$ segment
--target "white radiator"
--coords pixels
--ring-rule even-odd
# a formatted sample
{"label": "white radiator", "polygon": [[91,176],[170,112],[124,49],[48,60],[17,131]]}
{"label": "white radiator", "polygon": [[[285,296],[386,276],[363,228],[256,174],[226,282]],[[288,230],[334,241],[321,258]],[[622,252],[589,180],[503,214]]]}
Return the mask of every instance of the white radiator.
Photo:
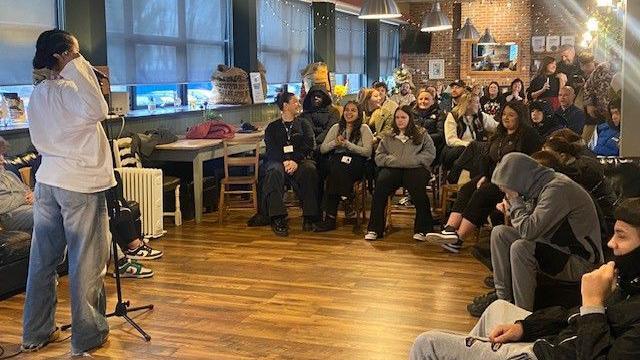
{"label": "white radiator", "polygon": [[145,238],[156,238],[162,236],[165,232],[163,229],[163,178],[161,169],[143,168],[131,168],[121,167],[115,169],[120,173],[123,183],[123,193],[126,200],[139,202],[142,219],[142,231]]}

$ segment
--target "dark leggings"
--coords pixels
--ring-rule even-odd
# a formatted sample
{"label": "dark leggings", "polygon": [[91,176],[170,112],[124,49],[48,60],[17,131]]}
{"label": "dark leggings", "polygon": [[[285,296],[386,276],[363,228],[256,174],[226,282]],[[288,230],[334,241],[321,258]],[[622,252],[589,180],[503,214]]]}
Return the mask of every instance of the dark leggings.
{"label": "dark leggings", "polygon": [[482,176],[476,176],[460,188],[455,201],[450,211],[462,214],[464,219],[468,220],[477,227],[481,227],[486,221],[490,215],[492,222],[495,225],[504,223],[503,218],[496,209],[496,205],[502,201],[504,197],[504,193],[494,184],[487,179],[478,189],[477,184]]}
{"label": "dark leggings", "polygon": [[409,169],[393,168],[380,168],[377,178],[373,196],[372,206],[368,231],[375,231],[379,237],[383,235],[386,222],[385,213],[388,197],[394,193],[400,186],[408,191],[416,210],[416,215],[414,223],[414,233],[426,233],[433,230],[433,219],[431,213],[429,200],[427,194],[426,187],[431,175],[428,170],[424,168],[413,168]]}
{"label": "dark leggings", "polygon": [[[334,217],[337,215],[337,211],[340,199],[340,196],[350,196],[353,191],[353,186],[356,181],[363,178],[365,161],[363,157],[345,154],[336,154],[329,158],[326,164],[328,170],[326,182],[326,188],[323,197],[323,209],[325,213]],[[342,156],[348,156],[352,159],[348,164],[342,161]]]}
{"label": "dark leggings", "polygon": [[115,221],[114,228],[116,233],[111,235],[116,237],[116,241],[121,249],[125,250],[129,248],[128,245],[133,241],[142,237],[141,230],[141,217],[138,203],[130,202],[127,205],[121,206],[119,215]]}

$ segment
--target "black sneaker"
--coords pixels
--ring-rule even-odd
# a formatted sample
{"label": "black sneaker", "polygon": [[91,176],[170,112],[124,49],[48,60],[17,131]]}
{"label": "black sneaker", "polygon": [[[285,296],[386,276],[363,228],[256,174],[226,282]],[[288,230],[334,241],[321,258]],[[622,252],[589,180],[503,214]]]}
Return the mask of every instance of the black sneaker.
{"label": "black sneaker", "polygon": [[329,216],[327,216],[324,221],[317,223],[314,228],[314,232],[326,232],[331,231],[336,229],[336,219]]}
{"label": "black sneaker", "polygon": [[460,239],[454,243],[448,244],[447,243],[443,244],[441,244],[441,247],[453,253],[459,253],[462,247],[464,242]]}
{"label": "black sneaker", "polygon": [[258,213],[254,215],[248,220],[247,225],[249,227],[255,227],[266,226],[270,225],[270,221],[268,217]]}
{"label": "black sneaker", "polygon": [[282,217],[278,217],[273,219],[272,218],[271,225],[272,231],[277,235],[279,236],[286,237],[288,236],[288,225],[286,219]]}
{"label": "black sneaker", "polygon": [[483,282],[486,287],[490,289],[495,289],[495,285],[493,276],[487,276],[484,280]]}
{"label": "black sneaker", "polygon": [[493,271],[493,269],[491,259],[491,254],[490,249],[481,248],[476,245],[474,245],[473,247],[472,245],[470,252],[472,256],[486,267],[491,271]]}
{"label": "black sneaker", "polygon": [[443,230],[439,232],[435,232],[427,233],[425,239],[429,244],[436,245],[453,244],[457,242],[461,241],[456,231],[456,229],[450,226],[446,226]]}
{"label": "black sneaker", "polygon": [[475,317],[480,317],[489,305],[498,299],[496,292],[492,291],[484,295],[476,297],[471,304],[467,305],[467,309],[470,314]]}

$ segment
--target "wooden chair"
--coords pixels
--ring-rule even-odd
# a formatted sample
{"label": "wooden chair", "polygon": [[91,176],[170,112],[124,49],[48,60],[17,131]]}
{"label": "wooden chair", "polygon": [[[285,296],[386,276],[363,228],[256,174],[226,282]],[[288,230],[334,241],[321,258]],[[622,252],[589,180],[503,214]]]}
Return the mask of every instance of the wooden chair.
{"label": "wooden chair", "polygon": [[17,170],[20,172],[21,179],[29,188],[33,189],[33,185],[31,180],[31,176],[32,168],[28,166],[29,167],[23,167]]}
{"label": "wooden chair", "polygon": [[[258,210],[258,198],[257,194],[260,145],[261,140],[251,139],[241,140],[233,139],[223,140],[224,154],[224,166],[225,176],[220,183],[220,190],[218,212],[218,220],[221,225],[224,219],[225,211],[232,210],[244,210],[249,209]],[[246,194],[251,194],[252,207],[229,207],[228,209],[225,194],[235,194],[239,195]],[[229,169],[233,167],[246,167],[253,168],[254,172],[254,176],[230,176]],[[252,151],[254,155],[248,156],[244,155],[236,156],[231,156],[230,149],[233,146],[251,146],[248,151]],[[232,190],[230,186],[243,186],[250,186],[250,190]]]}
{"label": "wooden chair", "polygon": [[359,180],[354,183],[353,192],[355,195],[353,202],[355,213],[356,211],[355,223],[353,228],[353,232],[357,234],[362,232],[362,227],[366,220],[366,210],[367,186],[366,179],[364,178],[361,180]]}

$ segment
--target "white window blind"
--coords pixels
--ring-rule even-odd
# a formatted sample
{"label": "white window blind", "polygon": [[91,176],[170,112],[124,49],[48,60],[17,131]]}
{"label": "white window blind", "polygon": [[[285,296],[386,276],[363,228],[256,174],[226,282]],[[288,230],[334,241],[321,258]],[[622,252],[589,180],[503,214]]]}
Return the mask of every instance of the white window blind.
{"label": "white window blind", "polygon": [[228,42],[228,29],[227,22],[228,0],[106,0],[106,9],[108,62],[112,84],[122,85],[198,82],[208,81],[216,65],[226,63]]}
{"label": "white window blind", "polygon": [[310,63],[310,32],[312,28],[311,15],[311,4],[293,0],[286,1],[268,0],[258,0],[258,6],[258,58],[266,68],[267,82],[271,84],[297,82],[301,81],[300,72]]}
{"label": "white window blind", "polygon": [[393,71],[399,64],[399,30],[398,26],[388,24],[384,23],[380,23],[380,76],[383,78],[392,75]]}
{"label": "white window blind", "polygon": [[336,12],[335,24],[336,32],[336,73],[351,74],[360,74],[364,73],[365,38],[364,27],[364,21],[360,19],[356,16],[340,12]]}
{"label": "white window blind", "polygon": [[22,0],[16,1],[2,0],[0,4],[0,52],[2,58],[0,68],[0,85],[24,85],[32,83],[32,61],[35,54],[35,45],[38,37],[43,31],[52,29],[57,27],[57,0]]}

